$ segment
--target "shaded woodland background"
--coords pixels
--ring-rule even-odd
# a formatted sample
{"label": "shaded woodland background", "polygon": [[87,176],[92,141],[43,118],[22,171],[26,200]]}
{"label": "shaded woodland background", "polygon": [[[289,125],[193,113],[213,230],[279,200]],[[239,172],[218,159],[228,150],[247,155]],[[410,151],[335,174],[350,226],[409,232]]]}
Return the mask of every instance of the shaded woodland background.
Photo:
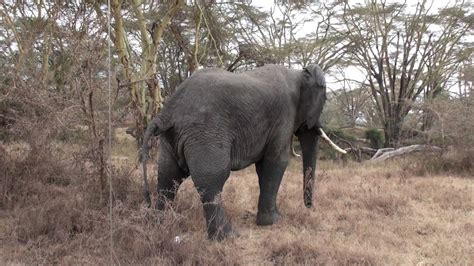
{"label": "shaded woodland background", "polygon": [[[107,263],[109,254],[108,194],[109,180],[113,181],[115,263],[326,263],[360,264],[417,263],[421,260],[449,263],[473,262],[468,248],[473,244],[472,230],[474,153],[473,32],[474,15],[470,1],[452,1],[441,9],[433,8],[431,0],[404,4],[378,0],[355,4],[344,1],[271,1],[263,8],[245,1],[163,1],[111,0],[111,35],[107,28],[107,1],[1,1],[0,6],[0,170],[1,174],[0,215],[1,262],[48,263]],[[302,179],[299,159],[295,158],[285,178],[286,186],[279,200],[287,214],[282,224],[263,229],[253,226],[257,188],[255,175],[250,169],[235,173],[224,193],[229,202],[226,207],[242,231],[242,238],[224,244],[192,245],[204,240],[204,227],[196,193],[188,181],[181,190],[175,208],[164,215],[161,225],[152,221],[157,214],[143,208],[136,154],[146,122],[155,115],[180,83],[200,67],[219,67],[235,73],[271,63],[298,69],[316,62],[327,72],[329,95],[322,120],[332,138],[351,153],[341,158],[322,145],[316,211],[303,210],[299,197]],[[442,152],[426,152],[379,165],[366,162],[378,148],[397,148],[412,144],[436,145]],[[111,42],[112,90],[112,133],[108,128],[108,42]],[[260,255],[250,252],[263,243],[271,243]],[[188,240],[177,246],[173,239],[184,232]],[[322,242],[305,242],[301,230]],[[284,239],[274,238],[271,230],[283,232]],[[434,244],[426,250],[426,243],[442,242],[446,249]],[[108,134],[112,135],[112,150],[107,149]],[[388,230],[393,233],[380,240],[374,235],[385,235]],[[392,225],[389,220],[397,218],[401,223]],[[452,223],[446,216],[457,217]],[[410,256],[401,258],[410,249]],[[235,245],[243,251],[235,252]]]}

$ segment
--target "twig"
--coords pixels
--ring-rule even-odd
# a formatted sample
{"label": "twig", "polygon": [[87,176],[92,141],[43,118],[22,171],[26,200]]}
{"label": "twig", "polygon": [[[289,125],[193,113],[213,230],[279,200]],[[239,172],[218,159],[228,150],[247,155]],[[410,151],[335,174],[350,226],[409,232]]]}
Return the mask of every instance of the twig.
{"label": "twig", "polygon": [[159,72],[152,73],[153,77],[149,78],[146,78],[133,81],[123,84],[119,84],[118,86],[119,88],[126,87],[127,87],[134,84],[141,82],[152,80],[156,79],[155,78],[154,76],[157,74],[159,74]]}

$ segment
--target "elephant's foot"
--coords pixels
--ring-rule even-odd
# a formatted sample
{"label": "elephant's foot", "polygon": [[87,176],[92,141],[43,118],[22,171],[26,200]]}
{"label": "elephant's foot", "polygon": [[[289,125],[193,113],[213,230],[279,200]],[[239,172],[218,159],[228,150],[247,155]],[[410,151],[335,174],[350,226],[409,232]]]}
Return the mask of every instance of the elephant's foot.
{"label": "elephant's foot", "polygon": [[281,216],[277,210],[270,212],[260,212],[260,210],[257,214],[256,224],[260,226],[272,225],[273,224],[281,218]]}
{"label": "elephant's foot", "polygon": [[234,229],[230,223],[231,222],[226,222],[225,225],[218,228],[208,228],[208,238],[212,240],[222,241],[223,240],[229,237],[235,237],[239,236],[239,235],[238,231]]}
{"label": "elephant's foot", "polygon": [[207,226],[208,236],[209,239],[214,240],[221,241],[228,237],[233,236],[238,236],[237,232],[234,230],[230,221],[226,216],[223,209],[221,204],[209,203],[204,205]]}

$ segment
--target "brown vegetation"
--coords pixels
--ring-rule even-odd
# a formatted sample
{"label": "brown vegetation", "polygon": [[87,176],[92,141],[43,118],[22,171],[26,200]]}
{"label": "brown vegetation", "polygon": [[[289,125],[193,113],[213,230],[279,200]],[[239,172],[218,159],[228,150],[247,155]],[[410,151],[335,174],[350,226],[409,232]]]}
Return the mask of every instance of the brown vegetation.
{"label": "brown vegetation", "polygon": [[[255,223],[258,183],[253,168],[233,173],[223,193],[226,209],[241,236],[218,243],[206,239],[202,211],[197,193],[191,181],[187,180],[181,187],[176,201],[167,212],[161,213],[143,208],[139,182],[139,172],[133,169],[133,163],[117,163],[113,173],[114,202],[112,230],[113,236],[113,259],[115,263],[192,264],[362,264],[366,265],[434,263],[447,264],[471,264],[473,260],[471,248],[474,241],[472,215],[474,208],[472,193],[474,186],[472,174],[454,175],[450,171],[429,172],[430,167],[420,174],[418,165],[424,160],[415,157],[401,161],[393,161],[382,165],[349,163],[345,166],[325,161],[320,163],[314,209],[306,209],[302,202],[301,164],[296,158],[291,164],[284,178],[279,197],[279,206],[284,218],[271,227],[257,227]],[[78,164],[68,164],[55,153],[34,154],[25,149],[25,157],[12,156],[12,152],[5,152],[1,161],[2,181],[2,210],[0,218],[0,238],[3,244],[0,250],[2,264],[16,263],[103,264],[110,263],[110,223],[107,203],[100,197],[96,179]]]}

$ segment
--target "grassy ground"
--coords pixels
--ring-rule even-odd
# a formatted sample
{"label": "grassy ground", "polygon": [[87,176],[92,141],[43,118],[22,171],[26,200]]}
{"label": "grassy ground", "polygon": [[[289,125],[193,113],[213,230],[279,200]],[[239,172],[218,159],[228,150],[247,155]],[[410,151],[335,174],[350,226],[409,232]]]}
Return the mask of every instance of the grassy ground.
{"label": "grassy ground", "polygon": [[87,264],[109,264],[112,256],[116,264],[152,263],[157,264],[242,264],[246,265],[267,264],[383,264],[455,264],[472,265],[474,261],[474,180],[472,176],[428,175],[416,177],[410,169],[411,161],[396,161],[378,165],[351,163],[346,165],[324,161],[319,164],[313,209],[306,209],[303,204],[301,162],[297,159],[291,162],[281,185],[278,202],[283,219],[273,226],[259,227],[255,225],[258,185],[257,178],[253,167],[232,174],[225,186],[223,196],[225,208],[240,236],[218,243],[207,240],[201,205],[191,180],[184,182],[171,209],[163,214],[142,207],[138,170],[129,168],[126,156],[121,156],[118,164],[123,167],[116,170],[114,183],[113,252],[110,252],[110,226],[106,197],[100,197],[94,188],[98,184],[88,179],[75,179],[75,174],[84,178],[82,173],[69,173],[70,182],[38,182],[30,192],[22,195],[23,203],[1,210],[0,215],[0,264],[32,263]]}

